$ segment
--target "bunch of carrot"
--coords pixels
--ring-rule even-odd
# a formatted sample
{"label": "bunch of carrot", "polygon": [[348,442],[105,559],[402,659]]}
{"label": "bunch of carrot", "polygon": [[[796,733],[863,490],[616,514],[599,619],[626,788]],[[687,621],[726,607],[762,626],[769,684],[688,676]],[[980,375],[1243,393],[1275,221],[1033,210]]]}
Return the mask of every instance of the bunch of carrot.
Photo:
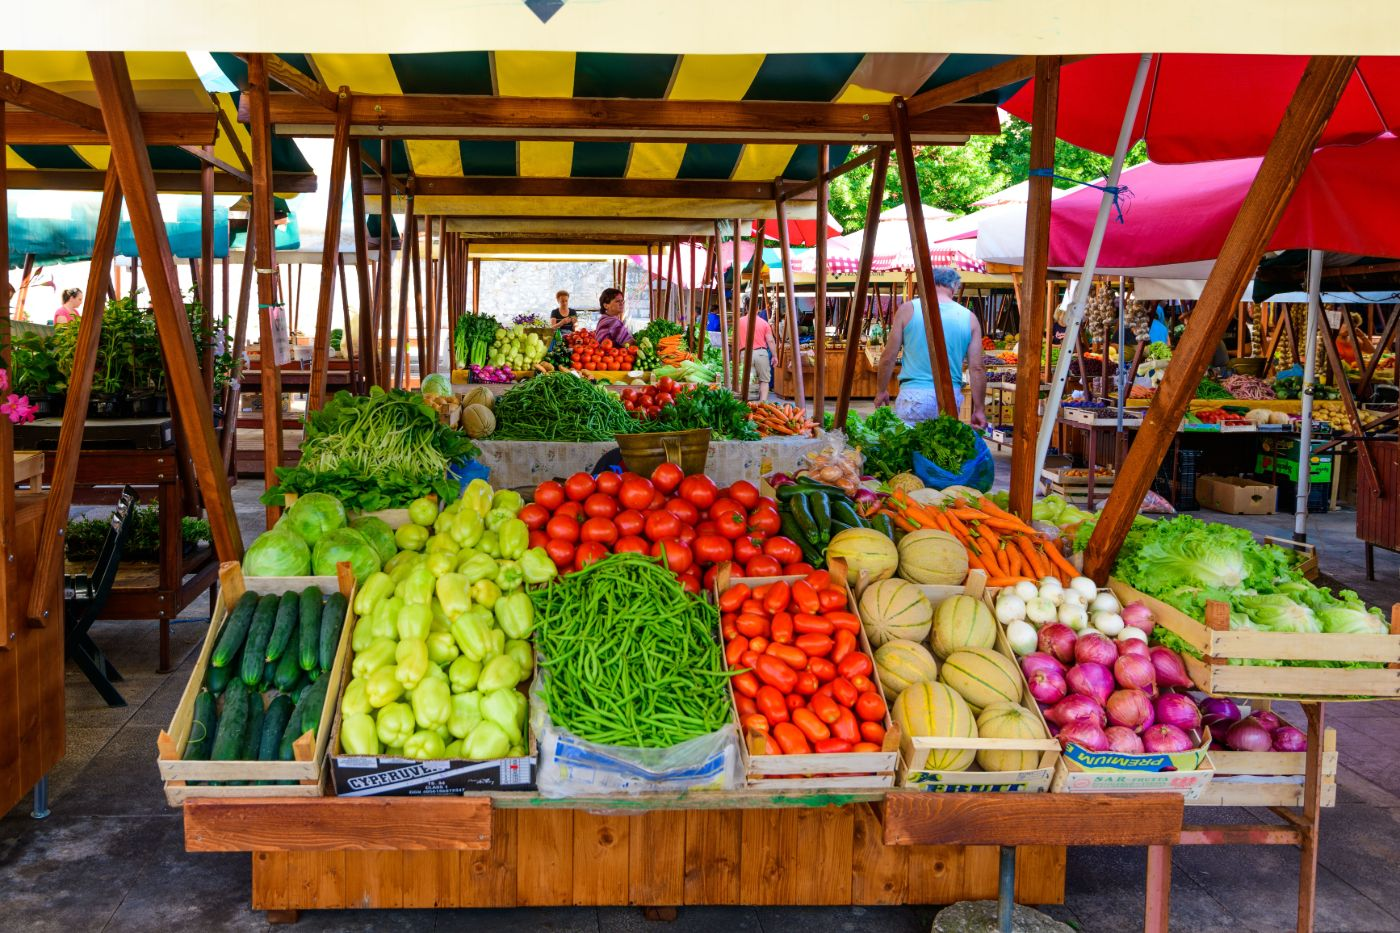
{"label": "bunch of carrot", "polygon": [[978,497],[974,503],[960,497],[937,506],[920,506],[901,490],[886,498],[884,510],[902,530],[937,529],[953,535],[966,548],[970,566],[982,569],[989,575],[988,586],[1009,586],[1023,580],[1037,581],[1046,576],[1056,577],[1065,585],[1078,574],[1056,545],[1014,515],[1000,508],[985,497]]}
{"label": "bunch of carrot", "polygon": [[818,425],[809,418],[803,408],[790,404],[765,403],[749,402],[750,411],[749,418],[753,422],[762,436],[792,436],[813,433]]}
{"label": "bunch of carrot", "polygon": [[685,348],[683,334],[676,334],[660,338],[657,342],[656,354],[664,364],[674,366],[694,357]]}

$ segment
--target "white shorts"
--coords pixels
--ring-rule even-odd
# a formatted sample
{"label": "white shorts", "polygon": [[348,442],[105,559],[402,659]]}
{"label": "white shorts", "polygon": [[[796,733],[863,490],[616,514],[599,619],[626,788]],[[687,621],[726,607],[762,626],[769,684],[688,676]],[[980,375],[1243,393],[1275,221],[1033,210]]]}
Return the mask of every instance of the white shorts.
{"label": "white shorts", "polygon": [[[936,391],[931,389],[902,386],[895,400],[894,411],[901,421],[911,425],[935,418],[940,414]],[[963,394],[955,387],[954,392],[956,404],[961,408]]]}

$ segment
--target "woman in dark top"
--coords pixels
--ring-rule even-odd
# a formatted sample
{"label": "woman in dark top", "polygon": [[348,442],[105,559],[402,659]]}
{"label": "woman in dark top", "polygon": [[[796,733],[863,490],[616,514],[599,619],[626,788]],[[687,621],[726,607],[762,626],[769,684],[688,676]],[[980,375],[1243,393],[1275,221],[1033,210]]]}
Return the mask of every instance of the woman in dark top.
{"label": "woman in dark top", "polygon": [[569,306],[569,293],[561,289],[556,295],[558,307],[552,310],[550,315],[551,327],[562,333],[573,333],[577,320],[577,315]]}

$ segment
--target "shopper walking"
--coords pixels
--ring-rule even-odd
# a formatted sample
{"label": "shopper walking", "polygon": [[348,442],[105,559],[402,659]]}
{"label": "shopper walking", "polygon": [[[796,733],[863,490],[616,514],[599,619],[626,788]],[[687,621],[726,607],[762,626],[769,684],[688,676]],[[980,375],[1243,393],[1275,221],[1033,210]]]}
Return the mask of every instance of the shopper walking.
{"label": "shopper walking", "polygon": [[[935,417],[940,413],[930,361],[929,344],[921,302],[917,299],[902,305],[895,313],[878,368],[878,388],[875,400],[877,406],[890,404],[888,389],[895,363],[904,347],[895,412],[905,423],[912,424]],[[980,325],[974,313],[954,300],[961,287],[961,279],[956,269],[941,267],[934,270],[933,278],[947,353],[945,364],[950,372],[956,403],[961,410],[964,362],[972,395],[969,422],[975,428],[985,428],[985,375]]]}

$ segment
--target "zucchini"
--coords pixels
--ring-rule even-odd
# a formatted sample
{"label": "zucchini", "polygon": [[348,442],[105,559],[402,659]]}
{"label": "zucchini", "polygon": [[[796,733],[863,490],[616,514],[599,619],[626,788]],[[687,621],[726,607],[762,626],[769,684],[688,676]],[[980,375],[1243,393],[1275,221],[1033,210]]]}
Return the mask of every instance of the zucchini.
{"label": "zucchini", "polygon": [[330,595],[326,600],[321,615],[318,656],[319,670],[329,671],[333,664],[348,607],[348,599],[338,592]]}
{"label": "zucchini", "polygon": [[237,760],[242,751],[248,722],[253,695],[241,680],[232,680],[224,693],[223,708],[215,733],[211,759],[218,761]]}
{"label": "zucchini", "polygon": [[223,693],[225,688],[232,677],[233,671],[232,666],[216,667],[210,666],[206,674],[205,686],[212,695],[217,696]]}
{"label": "zucchini", "polygon": [[280,692],[287,693],[296,685],[302,675],[302,671],[298,664],[298,653],[289,649],[285,651],[277,663],[273,679],[273,683]]}
{"label": "zucchini", "polygon": [[248,687],[256,687],[260,680],[265,662],[266,648],[274,625],[279,600],[277,596],[269,594],[261,597],[258,602],[251,625],[248,632],[241,665],[241,679]]}
{"label": "zucchini", "polygon": [[850,499],[844,495],[840,496],[827,496],[833,523],[837,521],[849,528],[865,528],[869,527],[868,523],[859,515]]}
{"label": "zucchini", "polygon": [[259,600],[257,594],[247,590],[240,598],[226,620],[211,659],[212,666],[219,667],[228,666],[243,644]]}
{"label": "zucchini", "polygon": [[895,539],[895,529],[891,517],[887,514],[881,512],[874,515],[869,519],[871,528],[884,534],[892,539]]}
{"label": "zucchini", "polygon": [[290,761],[294,759],[293,746],[295,742],[305,730],[301,728],[302,713],[306,705],[306,701],[311,688],[309,684],[299,695],[281,737],[278,748],[278,760]]}
{"label": "zucchini", "polygon": [[285,730],[295,705],[288,695],[280,695],[273,699],[267,709],[259,741],[257,759],[264,761],[277,760],[277,753],[282,734]]}
{"label": "zucchini", "polygon": [[324,708],[328,685],[331,678],[327,676],[321,676],[312,686],[303,699],[301,714],[301,732],[314,731],[319,727],[319,721]]}
{"label": "zucchini", "polygon": [[804,495],[815,491],[819,491],[829,495],[845,495],[844,491],[837,487],[810,480],[806,477],[802,477],[792,484],[782,486],[775,491],[776,497],[779,501],[785,501],[797,496]]}
{"label": "zucchini", "polygon": [[824,563],[821,550],[809,542],[801,532],[792,514],[783,510],[780,514],[781,526],[781,533],[796,543],[801,550],[805,561],[815,567],[821,567]]}
{"label": "zucchini", "polygon": [[292,590],[282,594],[278,605],[275,624],[266,649],[265,660],[275,662],[281,658],[296,630],[296,624],[299,617],[298,611],[299,603],[297,594]]}
{"label": "zucchini", "polygon": [[810,508],[816,523],[819,542],[824,545],[831,539],[831,507],[827,495],[820,491],[814,491],[804,497]]}
{"label": "zucchini", "polygon": [[807,542],[811,547],[819,547],[822,543],[816,521],[812,511],[809,498],[805,496],[797,496],[787,501],[788,508],[801,534],[801,539]]}
{"label": "zucchini", "polygon": [[214,694],[207,690],[201,690],[196,698],[190,732],[183,757],[184,760],[209,760],[216,726],[216,706]]}
{"label": "zucchini", "polygon": [[265,717],[265,711],[262,696],[253,692],[250,696],[250,714],[245,732],[243,745],[238,760],[252,761],[257,760]]}
{"label": "zucchini", "polygon": [[301,670],[310,671],[316,667],[318,656],[318,644],[323,596],[317,587],[309,587],[300,594],[299,651],[297,656]]}

